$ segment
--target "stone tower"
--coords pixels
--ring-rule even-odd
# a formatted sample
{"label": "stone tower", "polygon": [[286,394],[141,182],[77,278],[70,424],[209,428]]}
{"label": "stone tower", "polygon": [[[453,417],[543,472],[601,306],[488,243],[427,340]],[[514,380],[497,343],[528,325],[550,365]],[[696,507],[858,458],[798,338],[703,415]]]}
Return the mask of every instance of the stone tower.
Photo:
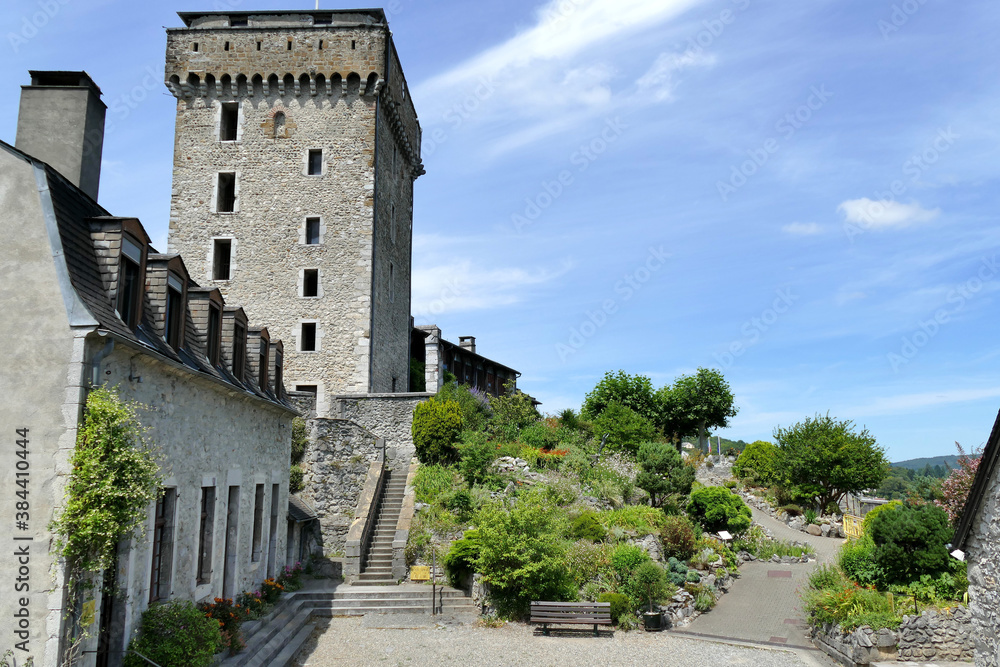
{"label": "stone tower", "polygon": [[331,396],[343,394],[407,392],[409,370],[411,246],[413,183],[422,172],[420,129],[383,11],[375,10],[179,13],[185,27],[167,29],[166,85],[177,100],[173,184],[169,229],[169,251],[182,253],[194,279],[203,285],[220,287],[227,300],[244,304],[251,322],[268,321],[273,336],[286,340],[285,381],[287,388],[318,392],[321,415]]}

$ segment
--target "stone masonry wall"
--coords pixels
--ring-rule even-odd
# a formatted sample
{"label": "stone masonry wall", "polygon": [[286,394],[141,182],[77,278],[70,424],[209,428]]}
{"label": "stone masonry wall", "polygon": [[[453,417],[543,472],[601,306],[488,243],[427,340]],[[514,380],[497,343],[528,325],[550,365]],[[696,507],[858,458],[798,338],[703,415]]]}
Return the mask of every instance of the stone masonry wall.
{"label": "stone masonry wall", "polygon": [[380,452],[376,445],[377,438],[364,428],[348,420],[319,418],[309,420],[310,443],[302,462],[304,489],[299,495],[317,510],[321,527],[323,554],[328,557],[344,552],[347,533],[354,518],[358,500],[371,462],[377,460]]}
{"label": "stone masonry wall", "polygon": [[407,466],[415,453],[411,432],[413,412],[417,404],[429,399],[434,394],[428,393],[407,393],[405,394],[380,394],[353,396],[339,396],[334,399],[333,413],[343,419],[348,419],[363,426],[377,436],[386,440],[388,466],[395,468]]}
{"label": "stone masonry wall", "polygon": [[969,585],[969,608],[975,623],[976,667],[997,667],[1000,662],[1000,468],[996,468],[988,483],[979,513],[974,522],[968,542],[967,554]]}

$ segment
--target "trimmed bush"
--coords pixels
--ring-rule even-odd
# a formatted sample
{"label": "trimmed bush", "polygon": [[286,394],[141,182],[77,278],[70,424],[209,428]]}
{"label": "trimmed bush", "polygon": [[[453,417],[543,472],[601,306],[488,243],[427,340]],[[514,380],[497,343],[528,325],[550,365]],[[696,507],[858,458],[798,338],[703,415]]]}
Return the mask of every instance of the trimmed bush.
{"label": "trimmed bush", "polygon": [[660,536],[666,556],[685,561],[694,555],[699,537],[701,532],[695,528],[687,517],[679,516],[667,516],[665,523],[660,532]]}
{"label": "trimmed bush", "polygon": [[848,540],[841,548],[838,554],[838,564],[842,571],[853,581],[865,586],[876,586],[884,583],[886,572],[876,561],[874,556],[875,546],[870,536],[866,534],[855,540]]}
{"label": "trimmed bush", "polygon": [[750,484],[755,484],[768,487],[777,481],[777,462],[778,448],[773,444],[766,441],[756,441],[747,445],[734,464],[732,468],[733,473],[737,478]]}
{"label": "trimmed bush", "polygon": [[947,513],[939,507],[929,504],[916,506],[902,505],[880,513],[870,523],[871,538],[875,546],[874,560],[886,573],[891,582],[906,583],[917,580],[923,575],[936,575],[948,569],[949,557],[947,546],[953,534]]}
{"label": "trimmed bush", "polygon": [[653,605],[657,604],[673,592],[667,582],[663,569],[656,563],[650,560],[639,565],[634,572],[632,579],[633,586],[642,596],[643,601],[649,604],[649,611],[653,611]]}
{"label": "trimmed bush", "polygon": [[598,596],[596,602],[608,602],[611,606],[610,612],[613,623],[617,625],[622,617],[628,614],[632,609],[629,599],[625,596],[621,594],[612,592],[606,592]]}
{"label": "trimmed bush", "polygon": [[462,428],[461,408],[456,401],[433,399],[420,403],[415,407],[411,431],[417,456],[421,463],[430,464],[449,463],[458,459],[458,451],[455,446]]}
{"label": "trimmed bush", "polygon": [[752,516],[750,509],[739,496],[722,487],[703,487],[692,492],[690,501],[688,505],[688,512],[694,520],[704,527],[707,531],[715,533],[721,530],[726,530],[732,533],[741,533],[749,528],[751,524]]}
{"label": "trimmed bush", "polygon": [[[142,615],[139,635],[130,642],[129,648],[135,650],[163,667],[207,667],[212,664],[215,654],[222,646],[219,621],[208,617],[189,600],[173,600],[165,603],[151,605]],[[124,667],[145,667],[149,664],[131,652],[125,656]]]}
{"label": "trimmed bush", "polygon": [[586,539],[594,542],[598,542],[604,540],[606,536],[606,531],[593,512],[585,511],[575,518],[570,525],[570,535],[576,539]]}

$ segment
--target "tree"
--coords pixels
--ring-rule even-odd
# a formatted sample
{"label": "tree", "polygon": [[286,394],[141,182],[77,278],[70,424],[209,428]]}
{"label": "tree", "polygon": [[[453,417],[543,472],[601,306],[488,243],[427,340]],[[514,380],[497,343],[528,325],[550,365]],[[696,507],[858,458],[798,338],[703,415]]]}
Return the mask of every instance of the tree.
{"label": "tree", "polygon": [[741,533],[750,527],[752,519],[752,514],[750,509],[739,496],[735,495],[728,488],[711,486],[697,489],[692,492],[687,510],[690,516],[709,532],[717,532],[721,530],[726,530],[732,533]]}
{"label": "tree", "polygon": [[603,437],[604,434],[608,434],[607,446],[613,450],[625,451],[635,454],[640,444],[653,438],[657,432],[653,423],[630,408],[612,401],[593,422],[593,430],[595,437]]}
{"label": "tree", "polygon": [[778,455],[778,451],[774,444],[767,441],[756,441],[746,446],[732,467],[733,474],[740,480],[765,486],[769,486],[775,482],[777,478],[776,460]]}
{"label": "tree", "polygon": [[697,433],[701,450],[707,451],[707,429],[728,427],[729,419],[737,414],[738,410],[734,405],[734,397],[727,382],[719,371],[713,369],[699,368],[695,374],[678,378],[672,387],[663,389],[657,394],[660,404],[657,422],[666,434],[678,438],[693,432]]}
{"label": "tree", "polygon": [[636,478],[636,485],[649,493],[651,504],[655,507],[660,506],[665,497],[670,494],[679,494],[684,495],[689,494],[695,478],[694,468],[684,463],[680,455],[674,447],[666,443],[646,442],[639,447],[638,462],[641,469]]}
{"label": "tree", "polygon": [[640,375],[630,375],[620,370],[616,373],[606,372],[604,377],[585,398],[581,412],[582,416],[592,420],[600,416],[612,402],[629,408],[650,421],[655,420],[659,411],[659,407],[651,381],[648,377]]}
{"label": "tree", "polygon": [[874,560],[884,571],[889,582],[908,583],[918,579],[924,574],[935,575],[948,569],[949,560],[947,545],[953,534],[947,515],[941,508],[930,504],[924,504],[919,506],[901,505],[880,513],[870,523],[870,534],[875,545]]}
{"label": "tree", "polygon": [[981,459],[981,452],[974,452],[970,457],[957,441],[956,446],[959,452],[958,468],[954,469],[943,483],[941,489],[943,498],[935,501],[936,505],[944,509],[952,523],[957,525],[959,521],[978,469]]}
{"label": "tree", "polygon": [[825,507],[831,502],[838,502],[845,493],[857,493],[865,489],[876,488],[889,473],[889,465],[882,448],[878,446],[874,437],[865,429],[855,434],[853,422],[847,420],[839,421],[827,415],[806,419],[786,429],[775,428],[774,435],[779,451],[777,470],[782,484],[797,497],[817,499],[820,507]]}

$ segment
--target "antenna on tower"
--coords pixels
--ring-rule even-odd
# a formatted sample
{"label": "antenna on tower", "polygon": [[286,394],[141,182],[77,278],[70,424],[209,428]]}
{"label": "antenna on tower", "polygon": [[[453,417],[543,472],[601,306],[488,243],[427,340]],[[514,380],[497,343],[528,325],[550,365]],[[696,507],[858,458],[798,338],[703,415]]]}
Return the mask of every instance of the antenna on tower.
{"label": "antenna on tower", "polygon": [[316,0],[315,7],[316,10],[318,10],[320,9],[319,4],[319,0]]}

